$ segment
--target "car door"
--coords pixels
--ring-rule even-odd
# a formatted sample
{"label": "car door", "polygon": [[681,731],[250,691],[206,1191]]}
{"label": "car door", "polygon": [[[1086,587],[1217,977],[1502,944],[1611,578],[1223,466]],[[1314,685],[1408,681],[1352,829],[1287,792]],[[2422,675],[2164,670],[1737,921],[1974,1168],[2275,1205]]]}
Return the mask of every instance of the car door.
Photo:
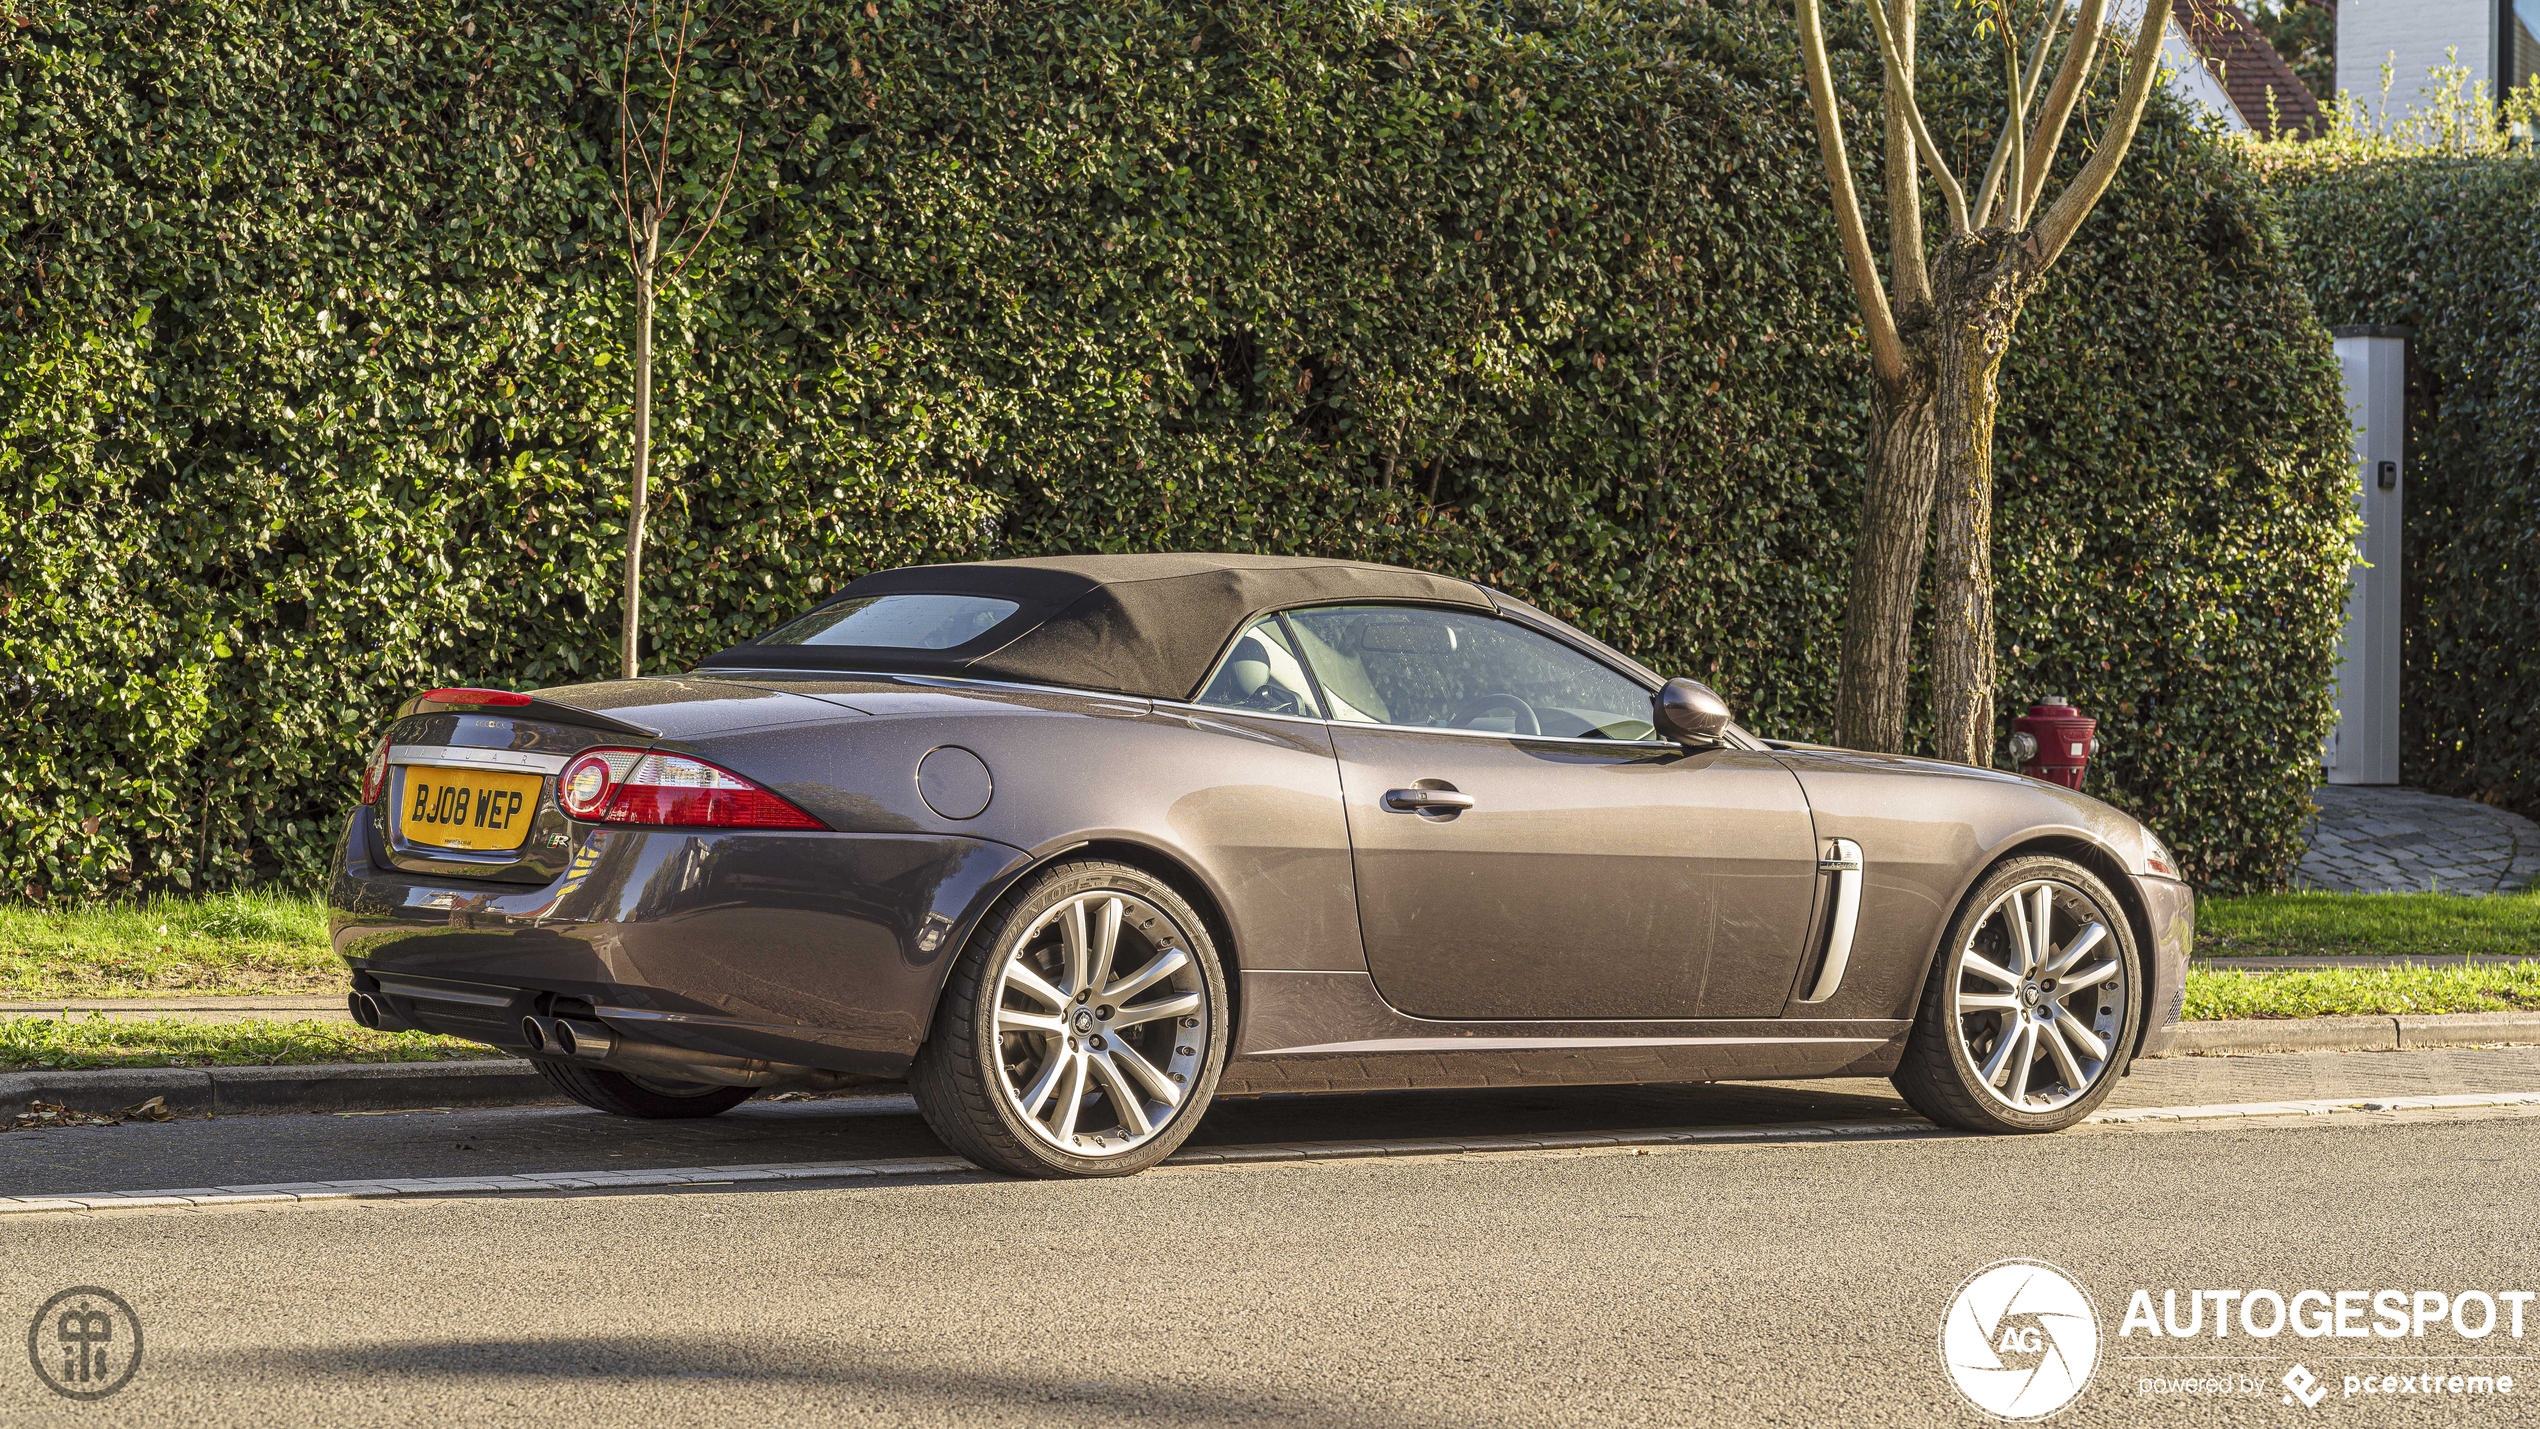
{"label": "car door", "polygon": [[1808,808],[1795,777],[1764,753],[1731,748],[1691,753],[1654,739],[1649,690],[1579,650],[1516,622],[1462,610],[1374,605],[1292,610],[1286,615],[1330,717],[1341,772],[1364,948],[1379,992],[1404,1013],[1443,1020],[1777,1017],[1791,993],[1814,898],[1817,853]]}

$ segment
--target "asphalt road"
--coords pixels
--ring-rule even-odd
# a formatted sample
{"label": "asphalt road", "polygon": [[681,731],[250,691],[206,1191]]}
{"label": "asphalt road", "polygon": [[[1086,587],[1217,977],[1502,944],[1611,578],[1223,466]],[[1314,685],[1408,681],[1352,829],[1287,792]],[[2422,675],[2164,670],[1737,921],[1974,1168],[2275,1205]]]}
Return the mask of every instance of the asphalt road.
{"label": "asphalt road", "polygon": [[[1170,1168],[1122,1182],[1055,1184],[949,1177],[804,1188],[395,1201],[0,1219],[0,1332],[70,1284],[111,1287],[143,1318],[149,1350],[130,1388],[95,1406],[52,1398],[16,1350],[0,1361],[0,1424],[1362,1424],[1366,1425],[1984,1423],[1948,1386],[1935,1344],[1943,1308],[1972,1271],[2005,1256],[2051,1260],[2089,1289],[2105,1333],[2097,1376],[2059,1423],[2520,1422],[2526,1398],[2343,1398],[2340,1375],[2422,1373],[2427,1354],[2481,1352],[2446,1372],[2528,1374],[2540,1395],[2540,1312],[2525,1338],[2203,1342],[2247,1361],[2144,1359],[2171,1346],[2113,1336],[2132,1287],[2540,1288],[2540,1115],[2387,1113],[2088,1129],[2050,1138],[1943,1138]],[[124,1147],[126,1184],[194,1184],[153,1153],[282,1155],[274,1179],[391,1146],[403,1158],[500,1117],[528,1144],[579,1113],[517,1112],[369,1118],[288,1118],[11,1135],[0,1167],[28,1167],[28,1136]],[[913,1133],[882,1105],[767,1107],[758,1132],[823,1136],[821,1156]],[[1595,1102],[1576,1093],[1499,1094],[1375,1106],[1405,1124],[1519,1113],[1576,1124]],[[2247,1374],[2256,1394],[2145,1396],[2143,1378]],[[1836,1094],[1821,1088],[1712,1089],[1759,1118]],[[2275,1380],[2299,1357],[2332,1384],[2318,1409],[2286,1406]],[[2268,1074],[2316,1083],[2342,1063],[2267,1059]],[[2380,1076],[2408,1079],[2423,1063],[2382,1062]]]}

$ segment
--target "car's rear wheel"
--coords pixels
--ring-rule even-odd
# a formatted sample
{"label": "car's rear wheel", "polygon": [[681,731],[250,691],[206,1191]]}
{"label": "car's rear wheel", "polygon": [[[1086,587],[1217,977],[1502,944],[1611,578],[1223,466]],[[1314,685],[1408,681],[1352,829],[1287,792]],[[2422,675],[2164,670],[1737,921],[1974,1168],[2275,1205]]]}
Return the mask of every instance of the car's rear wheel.
{"label": "car's rear wheel", "polygon": [[545,1080],[572,1099],[596,1110],[647,1119],[692,1119],[716,1115],[750,1098],[753,1088],[664,1080],[556,1061],[548,1058],[532,1058],[532,1065]]}
{"label": "car's rear wheel", "polygon": [[1171,886],[1138,868],[1105,860],[1074,860],[1039,873],[989,915],[953,969],[910,1085],[929,1127],[955,1152],[986,1168],[1039,1178],[1129,1175],[1163,1160],[1190,1134],[1214,1092],[1227,1050],[1228,1000],[1217,951],[1201,917]]}
{"label": "car's rear wheel", "polygon": [[1914,1109],[1941,1124],[1982,1132],[2051,1132],[2078,1123],[2104,1101],[2127,1065],[2143,999],[2140,958],[2124,910],[2106,884],[2086,868],[2063,858],[2035,856],[2011,860],[1982,880],[1960,909],[1943,941],[1894,1083]]}

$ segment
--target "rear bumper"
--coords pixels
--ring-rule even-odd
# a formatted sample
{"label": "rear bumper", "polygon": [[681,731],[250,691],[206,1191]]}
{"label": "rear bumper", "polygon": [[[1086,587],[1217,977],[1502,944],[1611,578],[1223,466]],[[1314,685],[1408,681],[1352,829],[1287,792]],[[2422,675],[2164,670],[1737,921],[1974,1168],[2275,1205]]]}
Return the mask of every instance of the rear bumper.
{"label": "rear bumper", "polygon": [[2132,882],[2147,914],[2150,938],[2143,950],[2151,1011],[2136,1056],[2159,1056],[2176,1040],[2181,1026],[2186,976],[2194,937],[2195,896],[2189,885],[2157,876],[2135,875]]}
{"label": "rear bumper", "polygon": [[537,887],[409,874],[374,862],[366,808],[349,825],[330,890],[334,949],[395,1017],[422,1028],[525,1053],[521,1018],[573,998],[626,1036],[706,1052],[886,1078],[903,1074],[923,1038],[950,961],[997,890],[1026,864],[1023,852],[991,841],[930,835],[684,831],[581,827],[571,866],[555,882]]}

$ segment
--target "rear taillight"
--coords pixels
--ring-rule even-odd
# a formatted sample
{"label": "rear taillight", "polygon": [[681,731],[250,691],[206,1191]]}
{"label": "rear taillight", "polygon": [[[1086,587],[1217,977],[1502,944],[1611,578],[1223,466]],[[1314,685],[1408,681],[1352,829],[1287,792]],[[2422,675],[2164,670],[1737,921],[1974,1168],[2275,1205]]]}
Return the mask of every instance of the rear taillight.
{"label": "rear taillight", "polygon": [[571,818],[596,822],[603,817],[621,779],[645,757],[643,751],[622,749],[595,749],[573,758],[558,775],[557,802]]}
{"label": "rear taillight", "polygon": [[448,687],[425,692],[421,697],[425,701],[442,704],[502,707],[525,707],[532,703],[532,697],[526,694],[475,687]]}
{"label": "rear taillight", "polygon": [[583,821],[668,827],[823,829],[823,825],[782,798],[729,771],[689,757],[620,749],[597,749],[580,754],[561,771],[558,780],[558,803],[570,816]]}
{"label": "rear taillight", "polygon": [[389,768],[390,739],[382,737],[375,749],[365,770],[362,787],[361,804],[368,805],[375,803],[384,791]]}

